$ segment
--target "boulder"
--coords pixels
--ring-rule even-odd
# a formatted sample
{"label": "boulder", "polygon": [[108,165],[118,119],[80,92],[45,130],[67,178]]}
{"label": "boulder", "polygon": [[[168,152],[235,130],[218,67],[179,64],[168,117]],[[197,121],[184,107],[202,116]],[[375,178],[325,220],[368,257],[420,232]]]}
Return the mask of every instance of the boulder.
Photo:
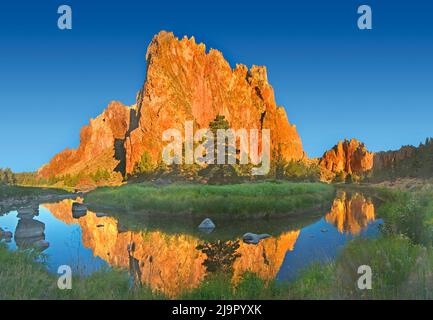
{"label": "boulder", "polygon": [[4,229],[0,228],[0,239],[4,239],[6,240],[11,239],[13,235],[12,232],[3,230]]}
{"label": "boulder", "polygon": [[44,223],[37,220],[29,219],[20,219],[17,225],[15,232],[15,239],[30,238],[37,238],[42,236],[43,238],[45,229],[45,225]]}
{"label": "boulder", "polygon": [[34,246],[34,248],[42,251],[48,248],[50,243],[45,240],[37,240],[39,241],[35,241],[32,245],[33,248]]}
{"label": "boulder", "polygon": [[76,202],[75,201],[72,205],[72,212],[73,218],[77,219],[86,215],[87,213],[87,208],[84,204]]}
{"label": "boulder", "polygon": [[271,237],[269,234],[259,234],[249,233],[245,233],[242,238],[245,243],[250,244],[257,244],[261,241],[259,240],[265,239]]}
{"label": "boulder", "polygon": [[203,220],[198,227],[199,229],[204,230],[212,230],[216,227],[212,220],[209,218],[207,218]]}
{"label": "boulder", "polygon": [[39,215],[39,207],[37,206],[31,206],[27,207],[23,207],[17,210],[18,214],[17,215],[18,218],[27,219],[31,219],[35,216]]}

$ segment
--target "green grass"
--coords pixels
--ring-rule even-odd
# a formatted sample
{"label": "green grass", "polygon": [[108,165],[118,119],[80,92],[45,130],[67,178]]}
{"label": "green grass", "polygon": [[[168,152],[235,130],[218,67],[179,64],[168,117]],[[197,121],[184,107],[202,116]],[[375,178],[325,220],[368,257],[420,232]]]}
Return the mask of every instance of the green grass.
{"label": "green grass", "polygon": [[[92,300],[99,299],[119,300],[128,299],[168,299],[164,295],[151,291],[148,287],[138,288],[130,288],[129,283],[129,277],[127,271],[115,270],[99,271],[85,278],[73,277],[71,290],[61,290],[57,288],[57,276],[47,272],[43,263],[34,262],[39,255],[33,251],[23,251],[11,252],[7,250],[5,246],[0,244],[0,300],[9,299],[17,300],[28,299],[88,299]],[[274,282],[266,283],[255,275],[247,272],[236,286],[232,285],[230,277],[224,274],[215,274],[209,277],[197,288],[182,294],[178,299],[262,299],[279,298],[283,296],[283,291],[285,287]]]}
{"label": "green grass", "polygon": [[298,212],[318,207],[332,200],[335,194],[334,186],[318,183],[310,183],[264,182],[217,186],[212,185],[180,184],[158,187],[147,183],[126,185],[120,187],[100,188],[89,193],[85,196],[85,202],[98,207],[109,207],[129,211],[138,211],[153,214],[165,214],[171,216],[182,216],[186,215],[203,216],[213,214],[217,216],[225,216],[233,218],[268,217],[286,216]]}
{"label": "green grass", "polygon": [[[350,243],[340,254],[336,261],[328,264],[314,264],[302,272],[298,279],[292,283],[263,280],[253,273],[245,273],[238,284],[233,285],[230,275],[218,273],[209,275],[198,288],[183,292],[177,299],[208,300],[221,300],[244,299],[252,300],[285,299],[433,299],[433,251],[422,246],[412,244],[410,240],[402,236],[385,237],[374,240],[357,239]],[[0,245],[0,299],[161,299],[166,299],[164,295],[153,292],[148,288],[130,288],[127,271],[113,270],[97,272],[88,277],[82,278],[73,277],[72,290],[58,290],[57,285],[57,277],[47,272],[42,264],[34,262],[37,255],[28,251],[10,252]],[[357,268],[361,265],[369,265],[373,270],[372,290],[359,290],[356,285],[358,277]]]}
{"label": "green grass", "polygon": [[29,187],[9,185],[0,185],[0,201],[10,198],[34,197],[46,195],[59,195],[64,194],[67,192],[61,189],[49,188]]}
{"label": "green grass", "polygon": [[[413,244],[410,240],[402,236],[385,236],[374,240],[358,239],[351,242],[340,254],[335,262],[323,265],[317,264],[313,265],[303,272],[299,278],[289,286],[290,298],[314,299],[433,299],[433,249]],[[357,272],[360,265],[367,265],[371,267],[372,273],[372,290],[360,290],[357,286],[357,282],[360,276]]]}
{"label": "green grass", "polygon": [[179,299],[192,300],[254,300],[286,299],[288,283],[279,283],[273,280],[267,282],[260,278],[254,273],[247,272],[241,276],[240,282],[235,285],[233,284],[229,275],[225,274],[213,274],[207,277],[198,288],[185,292],[180,295]]}
{"label": "green grass", "polygon": [[127,271],[117,270],[101,271],[94,273],[88,277],[81,278],[72,276],[72,290],[60,290],[57,286],[57,276],[48,272],[45,267],[44,263],[35,262],[41,256],[37,252],[28,250],[12,252],[8,251],[6,247],[0,243],[0,300],[55,299],[162,299],[166,298],[159,294],[151,292],[149,288],[130,288],[128,275]]}

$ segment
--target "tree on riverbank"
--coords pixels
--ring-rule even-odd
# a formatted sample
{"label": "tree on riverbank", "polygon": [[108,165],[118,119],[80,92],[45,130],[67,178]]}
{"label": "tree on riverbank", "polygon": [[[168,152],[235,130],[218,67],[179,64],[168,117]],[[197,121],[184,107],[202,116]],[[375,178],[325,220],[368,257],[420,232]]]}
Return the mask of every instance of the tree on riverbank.
{"label": "tree on riverbank", "polygon": [[15,175],[10,168],[4,168],[6,169],[0,168],[0,184],[6,184],[11,185],[16,184],[16,177]]}

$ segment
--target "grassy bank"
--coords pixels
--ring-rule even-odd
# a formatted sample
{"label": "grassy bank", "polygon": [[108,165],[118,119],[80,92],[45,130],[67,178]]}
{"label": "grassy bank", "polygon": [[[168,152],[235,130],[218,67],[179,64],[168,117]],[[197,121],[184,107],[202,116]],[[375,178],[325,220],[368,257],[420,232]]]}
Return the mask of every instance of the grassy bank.
{"label": "grassy bank", "polygon": [[[212,300],[250,299],[254,300],[269,299],[380,299],[433,299],[433,251],[414,244],[404,237],[387,237],[382,239],[370,240],[356,240],[346,247],[335,262],[324,265],[314,264],[304,271],[297,280],[291,283],[286,282],[266,281],[251,273],[245,273],[238,284],[233,285],[229,274],[213,274],[207,277],[198,288],[184,292],[176,299]],[[7,252],[4,248],[0,248],[0,262],[2,266],[0,270],[0,299],[113,299],[117,300],[128,299],[168,299],[164,295],[153,292],[148,287],[131,287],[127,271],[114,270],[97,272],[86,278],[73,277],[72,290],[61,290],[57,288],[57,277],[47,272],[42,264],[34,262],[34,256],[27,252]],[[372,290],[359,290],[356,285],[358,277],[357,267],[366,264],[373,269]]]}
{"label": "grassy bank", "polygon": [[186,215],[199,216],[214,215],[218,217],[225,216],[233,218],[266,217],[284,216],[318,207],[332,200],[335,194],[334,186],[318,183],[306,183],[266,182],[264,183],[252,183],[217,186],[190,184],[178,184],[160,187],[146,183],[134,184],[111,188],[100,188],[89,193],[85,197],[86,202],[99,208],[110,207],[128,211],[138,211],[151,214],[157,214],[173,216],[182,216]]}
{"label": "grassy bank", "polygon": [[34,198],[42,196],[51,195],[60,195],[65,194],[68,192],[62,189],[48,188],[30,187],[10,185],[0,185],[0,201],[7,199],[16,198],[23,198],[25,197],[30,198],[34,197]]}
{"label": "grassy bank", "polygon": [[9,252],[6,247],[0,244],[0,300],[7,299],[101,299],[159,299],[164,297],[157,294],[153,294],[148,288],[132,289],[129,286],[128,272],[117,270],[105,271],[97,272],[86,278],[79,278],[73,277],[72,284],[72,290],[60,290],[57,286],[57,279],[56,275],[50,274],[42,263],[34,262],[37,256],[37,252],[27,251]]}
{"label": "grassy bank", "polygon": [[[131,287],[127,271],[113,270],[97,272],[86,278],[72,277],[72,290],[60,290],[57,286],[57,276],[47,272],[43,264],[35,262],[36,253],[28,251],[9,252],[4,246],[0,244],[0,289],[0,300],[11,299],[15,300],[28,299],[111,299],[119,300],[130,299],[168,299],[163,295],[152,291],[146,287]],[[205,280],[199,288],[184,293],[178,298],[183,299],[266,299],[284,297],[282,289],[286,286],[278,285],[274,282],[266,283],[255,275],[247,273],[237,286],[233,287],[230,278],[222,274],[214,275]]]}

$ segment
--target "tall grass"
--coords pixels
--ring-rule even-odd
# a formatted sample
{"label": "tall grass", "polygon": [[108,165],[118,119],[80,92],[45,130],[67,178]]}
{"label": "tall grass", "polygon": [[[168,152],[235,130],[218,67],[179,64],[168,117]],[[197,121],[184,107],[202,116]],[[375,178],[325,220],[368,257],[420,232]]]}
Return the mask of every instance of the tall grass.
{"label": "tall grass", "polygon": [[26,186],[3,185],[0,184],[0,201],[10,198],[32,197],[36,197],[46,195],[59,195],[68,193],[65,190],[52,188],[24,187]]}
{"label": "tall grass", "polygon": [[[397,299],[433,299],[433,249],[413,244],[409,239],[402,236],[385,236],[374,240],[359,239],[352,242],[343,250],[335,262],[323,265],[317,264],[311,266],[293,283],[289,287],[289,297],[297,299]],[[360,276],[357,271],[360,265],[370,266],[372,271],[372,290],[360,290],[356,284]]]}
{"label": "tall grass", "polygon": [[183,216],[181,215],[190,214],[196,216],[215,214],[219,216],[227,215],[233,218],[254,217],[284,216],[293,212],[317,207],[332,199],[334,195],[334,190],[333,186],[317,183],[266,183],[255,183],[219,186],[182,184],[159,187],[145,183],[141,184],[133,184],[115,188],[101,188],[86,194],[85,201],[93,205],[112,207],[125,210],[140,211],[151,213]]}
{"label": "tall grass", "polygon": [[0,300],[10,299],[11,300],[44,299],[165,299],[163,295],[151,292],[149,288],[145,287],[141,288],[131,288],[128,274],[126,271],[116,270],[99,271],[87,277],[72,277],[72,290],[60,290],[57,285],[58,276],[48,273],[44,264],[36,261],[41,259],[41,254],[36,251],[29,250],[12,252],[8,251],[6,247],[0,243]]}

